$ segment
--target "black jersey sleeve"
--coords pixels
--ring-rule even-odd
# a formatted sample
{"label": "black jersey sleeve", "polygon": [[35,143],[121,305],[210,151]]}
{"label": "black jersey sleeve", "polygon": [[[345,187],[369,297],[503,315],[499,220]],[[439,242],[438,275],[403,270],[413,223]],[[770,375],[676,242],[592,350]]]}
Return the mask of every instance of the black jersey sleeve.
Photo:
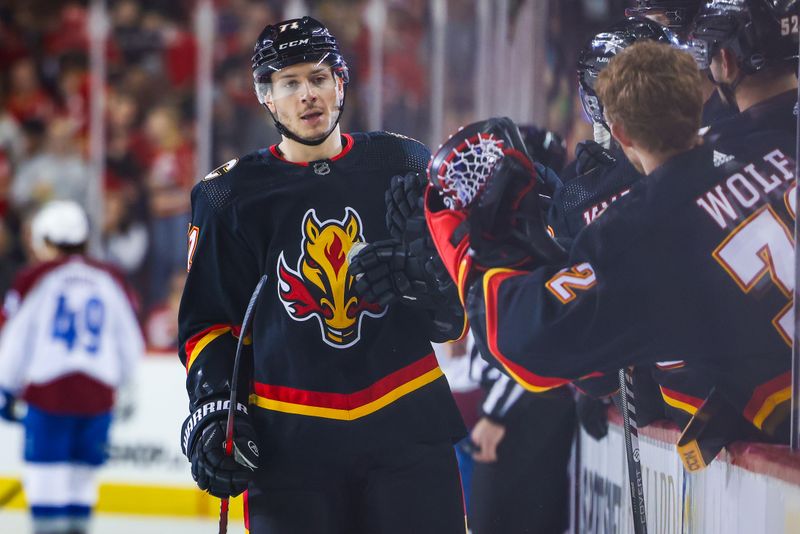
{"label": "black jersey sleeve", "polygon": [[252,252],[233,226],[235,207],[223,178],[217,178],[221,183],[201,182],[192,192],[192,219],[189,231],[188,274],[179,311],[179,356],[187,371],[186,385],[192,410],[206,398],[229,394],[234,357],[241,321],[251,293],[259,278],[258,264]]}
{"label": "black jersey sleeve", "polygon": [[[598,376],[598,372],[614,370],[633,363],[654,350],[648,344],[651,309],[647,297],[648,283],[646,277],[632,275],[640,269],[635,257],[605,238],[592,227],[582,232],[575,241],[569,259],[564,264],[544,266],[531,271],[507,269],[491,269],[470,287],[467,299],[467,310],[474,334],[486,352],[496,359],[511,376],[530,391],[540,392],[580,378]],[[630,251],[639,246],[631,242]]]}

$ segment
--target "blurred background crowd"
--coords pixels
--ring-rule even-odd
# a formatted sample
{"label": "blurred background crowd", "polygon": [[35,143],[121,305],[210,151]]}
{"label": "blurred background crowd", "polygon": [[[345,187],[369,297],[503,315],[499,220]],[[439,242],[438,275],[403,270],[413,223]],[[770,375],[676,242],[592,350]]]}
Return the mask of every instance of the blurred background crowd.
{"label": "blurred background crowd", "polygon": [[[308,13],[324,21],[338,37],[353,77],[343,122],[345,130],[389,129],[434,144],[459,126],[496,110],[562,133],[571,148],[576,140],[592,137],[577,100],[574,68],[577,51],[590,34],[622,14],[625,0],[505,0],[501,1],[353,0],[218,0],[206,2],[214,12],[212,31],[197,22],[201,0],[108,0],[104,2],[49,0],[4,0],[0,6],[0,292],[5,293],[16,270],[30,262],[26,223],[43,201],[66,198],[81,202],[94,217],[93,255],[112,262],[123,272],[141,297],[140,315],[150,349],[173,350],[176,340],[175,316],[185,271],[185,236],[190,210],[190,191],[194,183],[220,163],[279,140],[275,130],[253,95],[249,60],[256,37],[268,22]],[[210,88],[211,111],[206,152],[198,153],[198,97],[203,83]],[[547,10],[543,34],[515,33],[515,21],[534,11]],[[505,76],[496,70],[494,51],[479,49],[475,42],[515,43],[522,45],[498,51],[506,57]],[[100,72],[91,51],[94,27],[105,27]],[[520,90],[532,93],[515,99],[522,109],[507,109],[509,95]],[[210,52],[211,71],[203,81],[203,47]],[[91,117],[92,100],[103,101],[99,123]],[[436,83],[441,88],[438,106],[434,91]],[[488,31],[495,39],[477,39]],[[102,7],[99,23],[93,10]]]}

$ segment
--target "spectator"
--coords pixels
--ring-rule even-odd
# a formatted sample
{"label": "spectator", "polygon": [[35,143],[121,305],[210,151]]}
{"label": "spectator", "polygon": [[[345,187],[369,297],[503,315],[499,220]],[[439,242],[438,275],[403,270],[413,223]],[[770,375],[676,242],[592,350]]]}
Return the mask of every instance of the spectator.
{"label": "spectator", "polygon": [[76,125],[68,118],[57,118],[48,123],[44,151],[21,163],[15,175],[11,189],[13,205],[20,209],[55,199],[70,199],[86,207],[89,175],[89,171],[76,142]]}
{"label": "spectator", "polygon": [[7,109],[18,121],[23,122],[33,119],[47,121],[53,118],[56,112],[56,105],[51,95],[42,87],[36,65],[32,58],[26,58],[18,61],[11,67],[10,76],[10,88],[7,103]]}
{"label": "spectator", "polygon": [[194,156],[192,144],[186,139],[177,109],[166,104],[151,110],[145,121],[145,133],[154,150],[146,175],[151,221],[151,237],[148,303],[161,302],[167,295],[169,278],[173,272],[185,268],[185,248],[187,227],[190,217],[190,191],[194,182]]}
{"label": "spectator", "polygon": [[143,264],[146,256],[149,238],[145,224],[134,218],[128,196],[123,184],[111,181],[107,183],[105,190],[104,216],[103,220],[102,243],[105,260],[113,265],[129,276],[135,275]]}

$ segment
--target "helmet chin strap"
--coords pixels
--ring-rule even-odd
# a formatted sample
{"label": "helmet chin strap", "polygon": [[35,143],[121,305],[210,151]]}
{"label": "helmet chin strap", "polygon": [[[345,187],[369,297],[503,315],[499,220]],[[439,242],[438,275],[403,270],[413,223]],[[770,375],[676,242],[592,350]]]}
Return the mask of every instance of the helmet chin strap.
{"label": "helmet chin strap", "polygon": [[342,113],[344,107],[346,92],[342,95],[342,99],[338,108],[338,112],[336,120],[329,130],[321,137],[311,140],[302,138],[290,130],[278,120],[277,116],[270,110],[266,104],[262,104],[268,112],[280,134],[294,141],[307,146],[317,146],[326,141],[336,128],[339,123]]}
{"label": "helmet chin strap", "polygon": [[739,107],[737,101],[736,102],[735,90],[745,77],[745,72],[740,71],[735,79],[731,83],[723,82],[718,82],[714,77],[710,69],[709,69],[707,73],[708,78],[714,85],[720,89],[723,99],[729,106],[734,106],[738,111]]}

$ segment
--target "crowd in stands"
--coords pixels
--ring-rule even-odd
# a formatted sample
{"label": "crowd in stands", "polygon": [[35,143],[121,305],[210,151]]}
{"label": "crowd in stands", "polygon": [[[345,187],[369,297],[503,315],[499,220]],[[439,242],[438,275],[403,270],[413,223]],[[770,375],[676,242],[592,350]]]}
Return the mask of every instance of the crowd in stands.
{"label": "crowd in stands", "polygon": [[[165,343],[163,333],[176,330],[173,325],[152,326],[172,317],[162,311],[171,307],[177,281],[185,271],[185,230],[189,219],[191,186],[211,169],[196,169],[196,91],[198,38],[194,23],[196,1],[110,0],[106,3],[108,23],[106,50],[103,198],[99,240],[95,242],[93,253],[117,265],[141,296],[140,320],[161,335],[147,340],[151,346],[171,349],[174,339]],[[89,160],[91,84],[90,47],[90,3],[86,1],[33,0],[0,6],[0,292],[6,291],[16,270],[32,261],[26,242],[26,222],[44,201],[60,198],[74,199],[95,213],[90,204],[94,177]],[[287,6],[278,0],[216,0],[213,45],[212,166],[278,141],[277,133],[254,97],[249,64],[255,38],[266,24],[282,17]],[[424,0],[387,1],[382,88],[384,128],[425,140],[429,137],[430,4]],[[574,97],[574,72],[570,67],[576,40],[614,11],[610,5],[598,12],[575,0],[550,3],[554,21],[546,78],[552,110],[550,120],[559,131],[582,130]],[[354,80],[348,98],[354,102],[343,116],[344,130],[365,130],[372,91],[370,84],[368,1],[306,1],[310,13],[326,22],[338,37]],[[448,54],[445,129],[449,131],[471,119],[474,53]],[[473,0],[448,1],[448,49],[465,50],[476,31]],[[558,30],[571,5],[573,25]],[[523,2],[511,2],[512,13]]]}

